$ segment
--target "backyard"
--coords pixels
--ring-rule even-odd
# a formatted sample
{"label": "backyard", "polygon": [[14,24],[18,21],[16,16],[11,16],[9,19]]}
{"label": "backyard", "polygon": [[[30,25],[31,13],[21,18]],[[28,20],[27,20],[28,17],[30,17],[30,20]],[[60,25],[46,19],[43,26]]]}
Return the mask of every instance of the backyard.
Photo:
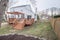
{"label": "backyard", "polygon": [[41,22],[37,21],[36,23],[32,24],[32,26],[24,26],[26,27],[22,30],[18,30],[14,29],[13,28],[12,26],[7,24],[8,25],[3,25],[0,29],[0,35],[4,35],[15,34],[24,35],[28,35],[35,36],[40,38],[44,38],[48,40],[56,40],[56,36],[53,29],[52,28],[50,23],[48,22]]}

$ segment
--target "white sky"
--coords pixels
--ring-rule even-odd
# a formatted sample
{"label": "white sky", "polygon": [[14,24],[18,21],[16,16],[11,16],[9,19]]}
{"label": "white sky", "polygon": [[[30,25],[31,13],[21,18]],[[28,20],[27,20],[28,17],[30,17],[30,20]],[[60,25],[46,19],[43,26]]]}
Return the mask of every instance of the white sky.
{"label": "white sky", "polygon": [[36,0],[37,2],[38,11],[40,11],[48,8],[55,7],[60,8],[60,0]]}

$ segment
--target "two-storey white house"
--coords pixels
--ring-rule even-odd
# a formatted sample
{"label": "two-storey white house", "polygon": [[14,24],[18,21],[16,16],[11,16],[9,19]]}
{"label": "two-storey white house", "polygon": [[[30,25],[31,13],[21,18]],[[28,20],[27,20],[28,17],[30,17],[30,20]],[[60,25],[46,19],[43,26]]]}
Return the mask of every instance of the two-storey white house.
{"label": "two-storey white house", "polygon": [[[36,1],[34,0],[9,0],[7,8],[7,11],[5,12],[20,12],[24,13],[24,17],[26,18],[29,17],[34,18],[34,21],[37,21],[37,16],[36,5]],[[9,15],[10,17],[12,16],[7,14],[7,20]],[[17,16],[16,16],[17,18],[19,17]]]}

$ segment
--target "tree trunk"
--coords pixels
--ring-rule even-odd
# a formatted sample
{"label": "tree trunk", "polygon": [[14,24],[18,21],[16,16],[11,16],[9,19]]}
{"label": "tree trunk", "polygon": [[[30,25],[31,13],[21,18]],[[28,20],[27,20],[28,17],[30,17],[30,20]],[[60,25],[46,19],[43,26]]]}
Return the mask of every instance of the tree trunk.
{"label": "tree trunk", "polygon": [[8,0],[0,0],[0,26],[1,28],[1,24],[3,17],[3,15],[5,12],[6,7]]}
{"label": "tree trunk", "polygon": [[0,28],[1,26],[1,21],[0,23]]}

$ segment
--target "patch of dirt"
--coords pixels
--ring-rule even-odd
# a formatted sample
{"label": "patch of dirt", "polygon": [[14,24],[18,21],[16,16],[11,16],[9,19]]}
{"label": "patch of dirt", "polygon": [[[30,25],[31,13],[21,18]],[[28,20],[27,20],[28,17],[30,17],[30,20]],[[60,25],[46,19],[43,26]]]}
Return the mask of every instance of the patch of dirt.
{"label": "patch of dirt", "polygon": [[0,36],[0,40],[40,40],[40,39],[32,37],[27,37],[23,35],[19,35],[15,34],[16,35],[12,35],[4,36]]}

